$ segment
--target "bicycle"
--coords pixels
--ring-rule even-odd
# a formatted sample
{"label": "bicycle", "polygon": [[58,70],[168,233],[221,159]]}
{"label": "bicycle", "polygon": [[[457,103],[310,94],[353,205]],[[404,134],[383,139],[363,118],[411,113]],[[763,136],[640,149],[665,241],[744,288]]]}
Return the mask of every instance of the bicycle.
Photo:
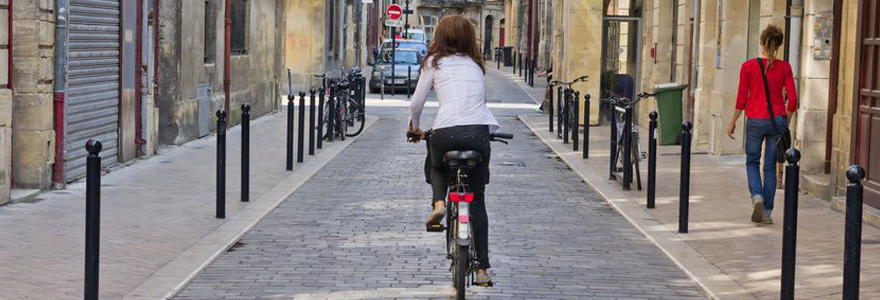
{"label": "bicycle", "polygon": [[[557,135],[558,138],[564,138],[564,140],[567,144],[568,129],[572,128],[578,128],[578,124],[571,125],[571,121],[576,120],[575,115],[579,112],[570,108],[570,101],[577,101],[576,97],[573,97],[574,89],[571,88],[572,85],[579,82],[587,82],[588,76],[581,76],[569,82],[565,82],[558,80],[554,80],[549,83],[548,88],[558,87],[557,116],[557,122],[558,126]],[[573,132],[577,134],[578,130]],[[551,103],[554,99],[550,99]]]}
{"label": "bicycle", "polygon": [[[428,232],[441,232],[446,231],[446,257],[451,260],[450,270],[452,271],[453,286],[457,292],[457,299],[461,300],[465,299],[466,287],[470,285],[480,285],[474,282],[474,275],[477,270],[476,251],[471,240],[473,236],[473,230],[470,224],[469,206],[473,201],[474,196],[466,182],[469,170],[478,165],[482,158],[479,152],[471,150],[454,150],[444,153],[443,161],[450,169],[454,170],[445,201],[447,211],[445,224],[430,224],[425,226]],[[513,138],[512,134],[495,132],[489,135],[490,142],[500,142],[508,145],[508,140]],[[429,130],[421,137],[408,132],[406,137],[428,139],[433,131]],[[490,287],[494,285],[491,281],[483,286]],[[466,281],[469,277],[471,281]]]}
{"label": "bicycle", "polygon": [[[353,68],[350,73],[343,78],[328,78],[326,74],[319,74],[314,76],[325,80],[325,84],[327,88],[329,101],[328,105],[324,106],[323,120],[327,127],[326,133],[322,138],[326,140],[332,140],[337,137],[343,140],[347,137],[352,137],[361,133],[365,126],[365,112],[363,98],[362,86],[363,78],[358,68]],[[347,131],[350,127],[354,127],[356,131],[352,132]]]}
{"label": "bicycle", "polygon": [[[636,181],[638,190],[642,190],[642,185],[639,164],[642,160],[647,158],[647,153],[642,151],[638,126],[631,126],[629,131],[630,153],[631,153],[629,166],[619,158],[625,158],[626,148],[626,113],[632,108],[642,99],[655,96],[654,94],[642,92],[638,94],[635,100],[631,100],[626,97],[619,97],[611,96],[601,100],[602,102],[610,104],[614,116],[617,135],[615,140],[616,150],[611,159],[614,167],[612,172],[616,180],[626,176],[618,176],[619,173],[623,173],[625,168],[629,167],[631,170],[635,170]],[[629,184],[624,183],[626,187]],[[627,179],[623,178],[624,182]]]}

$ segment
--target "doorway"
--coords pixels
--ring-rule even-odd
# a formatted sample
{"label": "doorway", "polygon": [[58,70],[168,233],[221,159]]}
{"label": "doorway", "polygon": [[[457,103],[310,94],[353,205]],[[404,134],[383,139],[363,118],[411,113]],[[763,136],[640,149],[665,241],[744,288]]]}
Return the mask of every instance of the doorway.
{"label": "doorway", "polygon": [[492,38],[494,29],[493,24],[494,20],[492,16],[488,15],[485,19],[484,42],[484,57],[490,57],[491,52],[492,48]]}
{"label": "doorway", "polygon": [[880,155],[870,155],[875,151],[880,152],[880,75],[878,66],[880,58],[880,32],[875,29],[880,28],[880,8],[874,0],[859,0],[859,17],[856,80],[857,84],[854,97],[854,144],[853,149],[855,162],[865,168],[866,176],[864,183],[864,203],[876,208],[880,208]]}
{"label": "doorway", "polygon": [[[605,16],[603,23],[603,33],[601,73],[600,85],[601,89],[601,99],[613,95],[627,97],[631,99],[639,92],[640,83],[641,55],[641,18],[624,16]],[[601,108],[600,117],[607,112],[607,108]]]}

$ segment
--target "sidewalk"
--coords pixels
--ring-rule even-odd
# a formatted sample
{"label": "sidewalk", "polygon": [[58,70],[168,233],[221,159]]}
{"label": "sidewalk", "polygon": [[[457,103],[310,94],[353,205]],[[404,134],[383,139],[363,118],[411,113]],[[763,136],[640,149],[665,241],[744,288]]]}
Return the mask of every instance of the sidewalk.
{"label": "sidewalk", "polygon": [[[571,152],[571,144],[565,145],[553,133],[549,133],[546,115],[529,115],[519,117],[574,170],[626,218],[652,240],[678,264],[711,296],[718,299],[779,299],[783,209],[784,205],[782,189],[777,192],[773,225],[755,225],[749,221],[750,206],[744,169],[744,156],[716,156],[697,154],[692,155],[689,234],[677,234],[680,157],[680,146],[659,146],[656,198],[657,209],[645,209],[645,191],[638,191],[634,182],[631,191],[623,192],[618,182],[608,181],[609,127],[591,127],[590,158],[583,161],[581,152]],[[796,299],[841,299],[843,256],[844,215],[831,210],[830,203],[801,193],[799,204],[797,248]],[[863,232],[861,287],[862,299],[880,299],[880,285],[876,284],[880,278],[880,229],[864,225]],[[643,184],[647,186],[647,161],[640,164]],[[640,140],[646,143],[648,137],[644,136]]]}
{"label": "sidewalk", "polygon": [[[216,256],[225,251],[239,237],[356,138],[350,138],[343,142],[324,143],[324,149],[316,151],[316,156],[305,155],[305,162],[294,166],[294,172],[285,171],[286,115],[278,113],[261,117],[251,122],[250,203],[240,202],[240,125],[227,132],[227,173],[226,220],[214,219],[216,135],[193,141],[102,176],[100,299],[119,299],[136,289],[144,296],[165,294],[185,283]],[[43,192],[35,203],[21,203],[0,207],[0,299],[81,299],[83,292],[85,182],[76,182],[61,190]],[[376,120],[369,116],[366,127]]]}

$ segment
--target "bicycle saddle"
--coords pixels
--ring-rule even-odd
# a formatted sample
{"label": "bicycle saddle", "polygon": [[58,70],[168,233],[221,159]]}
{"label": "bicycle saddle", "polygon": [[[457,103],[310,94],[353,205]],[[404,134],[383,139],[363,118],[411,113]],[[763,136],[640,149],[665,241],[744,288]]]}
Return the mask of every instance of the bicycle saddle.
{"label": "bicycle saddle", "polygon": [[467,150],[463,151],[453,150],[445,153],[443,157],[443,162],[448,164],[451,167],[456,167],[460,165],[463,160],[467,167],[474,167],[480,162],[482,158],[480,153],[476,151],[471,150]]}

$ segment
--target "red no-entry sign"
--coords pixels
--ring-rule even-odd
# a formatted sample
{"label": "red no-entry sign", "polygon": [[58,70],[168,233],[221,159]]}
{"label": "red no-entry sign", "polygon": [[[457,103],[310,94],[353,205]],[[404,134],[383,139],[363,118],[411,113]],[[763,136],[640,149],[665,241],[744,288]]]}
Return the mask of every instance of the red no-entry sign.
{"label": "red no-entry sign", "polygon": [[402,10],[400,6],[395,4],[393,4],[388,7],[386,11],[386,15],[389,19],[396,20],[400,18],[402,14]]}

